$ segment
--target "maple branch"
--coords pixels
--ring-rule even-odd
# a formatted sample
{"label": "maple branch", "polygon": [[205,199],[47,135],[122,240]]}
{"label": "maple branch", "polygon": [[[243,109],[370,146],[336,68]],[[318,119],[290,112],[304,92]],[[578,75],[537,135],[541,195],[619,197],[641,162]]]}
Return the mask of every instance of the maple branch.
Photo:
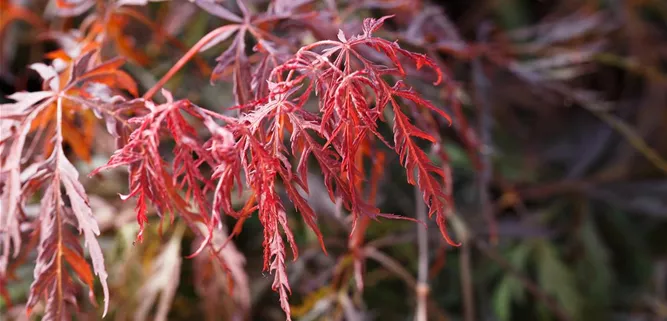
{"label": "maple branch", "polygon": [[[182,42],[173,36],[166,32],[156,23],[152,21],[147,17],[141,13],[133,9],[128,8],[124,7],[119,7],[121,8],[116,9],[116,13],[123,14],[133,18],[147,26],[152,30],[157,33],[158,37],[164,37],[169,42],[177,48],[183,52],[187,53],[188,49]],[[195,62],[198,66],[203,75],[210,74],[211,70],[204,60],[198,55],[194,56]]]}
{"label": "maple branch", "polygon": [[[489,189],[493,174],[493,164],[491,160],[491,150],[493,147],[491,109],[490,111],[489,82],[484,72],[481,58],[478,57],[472,60],[472,70],[475,89],[475,96],[479,111],[479,136],[481,147],[479,153],[479,158],[481,167],[478,171],[477,180],[482,215],[489,225],[490,243],[495,244],[498,242],[497,229],[497,224],[494,216]],[[483,41],[487,36],[486,28],[482,27],[478,32],[478,37]]]}
{"label": "maple branch", "polygon": [[64,302],[65,304],[63,285],[64,269],[62,260],[63,252],[63,224],[61,214],[62,208],[61,204],[60,183],[60,163],[62,155],[62,97],[58,96],[57,101],[56,122],[55,151],[56,155],[55,160],[55,170],[51,188],[54,195],[52,196],[55,203],[56,228],[57,238],[56,247],[57,245],[56,258],[56,298],[49,298],[57,301],[56,315],[52,317],[56,320],[64,318]]}
{"label": "maple branch", "polygon": [[[417,283],[415,288],[417,303],[414,321],[428,321],[427,306],[427,299],[430,291],[428,281],[429,259],[429,250],[428,233],[422,230],[423,226],[417,225],[418,263],[418,272]],[[415,186],[414,188],[415,198],[415,211],[417,220],[426,222],[428,218],[426,212],[425,203],[423,202],[421,192],[419,188]]]}
{"label": "maple branch", "polygon": [[199,51],[207,44],[218,36],[226,32],[229,32],[240,27],[237,25],[226,25],[212,31],[198,41],[184,56],[180,58],[168,72],[151,88],[142,97],[147,100],[151,99],[159,89],[163,87],[166,82],[172,77],[191,59],[196,56]]}

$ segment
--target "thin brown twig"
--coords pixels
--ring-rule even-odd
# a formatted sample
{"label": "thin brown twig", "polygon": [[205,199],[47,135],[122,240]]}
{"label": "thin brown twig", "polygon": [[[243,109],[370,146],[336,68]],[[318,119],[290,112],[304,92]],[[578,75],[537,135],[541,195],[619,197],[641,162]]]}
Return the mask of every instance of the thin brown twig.
{"label": "thin brown twig", "polygon": [[473,290],[472,271],[470,250],[470,244],[467,240],[466,242],[462,242],[460,258],[461,284],[463,298],[464,310],[464,321],[475,321],[474,291]]}
{"label": "thin brown twig", "polygon": [[[484,73],[481,57],[476,57],[472,63],[472,68],[475,91],[475,98],[479,111],[479,135],[482,147],[479,156],[482,167],[478,175],[478,185],[481,208],[481,212],[483,216],[487,221],[489,225],[490,240],[492,244],[497,244],[497,228],[493,212],[493,205],[490,198],[489,191],[489,186],[493,177],[493,171],[490,159],[490,153],[493,145],[491,133],[492,121],[489,92],[490,83]],[[485,24],[478,30],[478,40],[483,43],[486,39],[487,35],[490,30],[490,25]]]}
{"label": "thin brown twig", "polygon": [[[430,290],[430,287],[428,282],[429,260],[428,234],[423,230],[423,226],[416,224],[417,232],[418,258],[418,271],[417,284],[415,287],[416,297],[417,303],[414,321],[427,321],[428,317],[427,310],[427,301]],[[424,202],[419,188],[415,187],[415,206],[416,218],[425,223],[428,219]]]}

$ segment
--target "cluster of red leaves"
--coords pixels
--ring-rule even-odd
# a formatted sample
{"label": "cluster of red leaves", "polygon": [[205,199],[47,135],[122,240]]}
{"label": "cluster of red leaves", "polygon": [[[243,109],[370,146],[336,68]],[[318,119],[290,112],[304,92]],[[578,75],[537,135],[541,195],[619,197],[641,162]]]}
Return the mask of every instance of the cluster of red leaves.
{"label": "cluster of red leaves", "polygon": [[[309,193],[307,174],[309,162],[313,161],[320,167],[331,201],[339,200],[353,216],[353,235],[359,219],[406,218],[382,212],[360,191],[367,178],[359,158],[374,141],[380,141],[397,154],[406,170],[409,183],[418,186],[446,241],[455,244],[446,233],[445,220],[451,208],[448,177],[443,169],[434,165],[418,144],[417,139],[438,143],[435,137],[414,125],[406,113],[432,112],[449,120],[449,116],[400,80],[406,76],[406,66],[429,67],[436,72],[435,86],[441,82],[442,74],[434,62],[425,55],[403,50],[398,44],[373,35],[388,17],[364,20],[361,34],[349,38],[340,30],[337,40],[324,40],[302,47],[289,56],[289,45],[265,30],[267,25],[288,17],[296,20],[295,7],[277,0],[265,14],[252,14],[242,1],[237,2],[243,16],[239,16],[212,1],[198,0],[194,3],[212,14],[232,22],[209,33],[188,52],[144,98],[128,101],[118,95],[124,90],[136,96],[137,90],[132,78],[118,69],[123,62],[119,58],[104,62],[99,58],[97,36],[79,38],[77,50],[66,50],[51,54],[60,66],[33,65],[45,81],[45,91],[13,94],[16,103],[1,106],[0,128],[9,130],[0,137],[0,179],[2,250],[0,257],[0,281],[7,279],[10,253],[18,254],[25,225],[39,241],[37,265],[28,306],[29,311],[44,296],[48,297],[46,315],[61,321],[67,314],[66,303],[75,303],[73,282],[63,267],[65,263],[92,290],[93,276],[70,226],[82,231],[93,262],[93,269],[102,282],[106,303],[108,295],[102,253],[95,237],[100,233],[75,169],[63,153],[63,143],[80,146],[79,134],[90,141],[91,133],[80,133],[67,123],[71,116],[92,113],[105,121],[109,133],[117,138],[118,149],[106,164],[91,173],[126,165],[129,170],[129,193],[121,198],[136,198],[136,217],[140,228],[136,239],[141,242],[151,204],[160,218],[179,215],[203,241],[193,256],[206,249],[216,259],[224,246],[212,241],[215,230],[221,228],[223,213],[238,219],[230,238],[239,233],[245,220],[256,211],[264,230],[264,269],[275,275],[272,288],[279,294],[281,307],[290,319],[285,242],[290,246],[295,260],[299,253],[291,231],[281,190],[317,236],[324,251],[324,241],[317,225],[317,215],[303,196]],[[162,90],[167,103],[157,104],[150,98],[184,63],[200,51],[213,46],[237,33],[232,43],[218,59],[211,81],[223,77],[231,70],[239,116],[229,117],[199,107],[187,100],[174,100],[169,92]],[[23,213],[24,205],[40,190],[42,198],[39,218],[32,218]],[[92,1],[57,1],[70,15],[92,8]],[[33,142],[42,137],[45,157],[35,156],[25,144],[31,131]],[[256,39],[254,63],[246,56],[245,39],[247,32]],[[175,145],[167,160],[159,149],[162,139],[171,138]],[[393,124],[393,144],[378,129],[382,122]],[[234,193],[249,195],[240,211],[231,205]],[[90,145],[72,149],[83,160],[89,158]],[[109,29],[102,24],[89,32],[109,36]],[[120,1],[116,6],[144,4],[148,1]],[[33,163],[25,168],[21,159],[30,159]],[[315,95],[316,107],[309,104]]]}
{"label": "cluster of red leaves", "polygon": [[[410,183],[418,185],[445,238],[452,244],[446,233],[445,218],[450,207],[449,196],[445,194],[445,174],[441,168],[434,166],[417,144],[415,138],[436,142],[430,135],[414,126],[402,110],[400,101],[407,100],[449,118],[446,114],[399,81],[392,85],[383,79],[387,75],[404,76],[401,58],[409,58],[417,67],[428,66],[438,71],[437,85],[440,81],[439,71],[428,57],[401,49],[397,44],[371,35],[383,24],[384,19],[366,19],[363,26],[363,34],[346,39],[341,31],[338,41],[322,41],[303,47],[290,59],[274,68],[267,79],[269,93],[265,98],[243,106],[243,113],[237,118],[230,118],[197,107],[187,101],[176,101],[166,92],[167,103],[157,106],[146,100],[148,114],[130,121],[139,124],[131,135],[128,144],[114,154],[107,165],[94,172],[123,165],[130,166],[130,195],[137,198],[137,219],[141,227],[139,239],[145,222],[147,201],[155,205],[160,213],[176,211],[173,200],[174,188],[185,187],[186,203],[193,201],[199,213],[213,213],[204,223],[213,228],[220,220],[220,210],[239,219],[233,233],[238,233],[241,223],[257,209],[260,221],[264,227],[264,269],[276,275],[272,288],[280,294],[282,308],[289,314],[288,294],[290,290],[285,265],[285,237],[296,259],[298,252],[278,190],[282,188],[307,225],[316,233],[324,250],[324,242],[316,223],[316,215],[298,189],[308,193],[307,166],[311,155],[321,169],[332,201],[339,198],[354,217],[378,217],[401,218],[394,215],[381,213],[360,194],[356,185],[366,178],[354,160],[365,140],[377,138],[396,151],[407,171]],[[161,130],[166,128],[166,134],[175,139],[171,172],[166,172],[168,165],[158,152]],[[394,145],[388,143],[377,129],[387,106],[393,114]],[[210,139],[201,145],[193,128],[183,117],[183,113],[193,116],[203,123],[210,132]],[[242,211],[232,208],[232,195],[235,188],[240,192],[247,188],[251,193]],[[364,57],[362,50],[371,48],[384,55],[392,63],[383,65]],[[203,194],[213,183],[216,179],[213,203],[208,205]],[[318,110],[310,111],[306,105],[314,93],[318,98]],[[199,169],[204,163],[214,169],[210,181]],[[289,139],[289,148],[284,144]]]}

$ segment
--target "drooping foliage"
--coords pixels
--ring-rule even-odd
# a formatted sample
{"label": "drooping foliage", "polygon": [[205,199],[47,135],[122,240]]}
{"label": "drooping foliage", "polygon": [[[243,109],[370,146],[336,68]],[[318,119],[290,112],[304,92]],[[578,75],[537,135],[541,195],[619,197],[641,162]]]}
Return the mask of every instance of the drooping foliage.
{"label": "drooping foliage", "polygon": [[[89,173],[91,177],[99,177],[103,171],[122,167],[128,171],[127,192],[120,199],[136,202],[137,242],[141,242],[152,215],[184,222],[201,242],[191,256],[212,256],[230,275],[235,273],[220,254],[229,243],[219,241],[225,214],[237,219],[229,238],[239,234],[246,219],[256,214],[263,228],[264,270],[274,275],[272,286],[289,321],[290,316],[287,245],[296,261],[299,252],[286,209],[292,206],[318,238],[322,251],[326,251],[324,237],[318,226],[318,216],[309,201],[308,165],[319,167],[331,202],[340,202],[352,219],[351,239],[362,235],[368,220],[412,218],[382,212],[364,190],[377,188],[377,169],[368,174],[363,161],[364,157],[387,154],[376,150],[393,151],[406,172],[408,182],[416,186],[447,243],[458,244],[448,236],[446,219],[452,209],[450,170],[435,165],[424,150],[425,142],[440,144],[432,127],[418,125],[438,118],[451,122],[447,112],[424,98],[405,81],[410,73],[418,73],[439,87],[444,79],[439,65],[428,56],[404,49],[397,43],[375,35],[390,16],[378,19],[368,18],[353,35],[340,30],[336,37],[301,45],[271,33],[269,28],[280,22],[305,23],[318,14],[304,7],[309,1],[294,3],[274,1],[264,13],[254,13],[243,0],[236,2],[240,15],[214,1],[198,0],[194,4],[210,14],[230,22],[202,37],[142,98],[135,98],[139,92],[134,78],[120,69],[127,58],[137,64],[147,64],[147,58],[135,52],[122,29],[126,18],[142,19],[132,6],[146,5],[148,1],[118,1],[114,3],[55,0],[58,14],[74,17],[95,8],[78,30],[48,33],[62,48],[47,55],[51,62],[31,65],[43,80],[43,91],[19,92],[8,97],[16,102],[0,105],[0,178],[2,249],[0,257],[0,281],[11,279],[10,262],[31,249],[23,245],[25,238],[36,239],[37,258],[27,311],[43,300],[46,304],[44,320],[69,320],[77,303],[77,278],[89,288],[91,302],[95,305],[93,272],[102,284],[106,314],[109,294],[103,255],[96,237],[101,233],[72,160],[90,161],[98,122],[115,138],[116,149],[106,164]],[[189,99],[176,99],[163,87],[190,59],[197,59],[200,52],[214,49],[229,38],[231,42],[218,58],[210,78],[211,82],[232,78],[234,99],[232,113],[223,113],[198,106]],[[180,248],[177,243],[169,243],[154,273],[177,273],[165,266]],[[40,208],[38,216],[28,215],[24,209],[39,197]],[[120,56],[107,58],[101,53],[110,48]],[[248,35],[253,38],[252,54],[248,55]],[[153,100],[155,92],[160,91],[165,102]],[[93,269],[85,258],[84,249],[88,250]],[[83,235],[84,247],[75,231]],[[174,295],[171,287],[163,295]],[[234,206],[240,196],[243,205]],[[389,134],[381,128],[388,123]],[[146,290],[153,298],[158,292]],[[161,307],[160,318],[167,317]]]}

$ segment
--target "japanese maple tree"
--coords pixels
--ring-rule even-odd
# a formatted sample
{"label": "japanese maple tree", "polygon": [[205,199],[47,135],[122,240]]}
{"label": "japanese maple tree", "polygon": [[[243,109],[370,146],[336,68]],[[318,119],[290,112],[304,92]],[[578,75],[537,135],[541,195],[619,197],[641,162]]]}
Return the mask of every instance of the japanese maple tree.
{"label": "japanese maple tree", "polygon": [[[183,221],[201,241],[191,256],[217,256],[252,215],[257,215],[263,227],[264,270],[273,275],[272,289],[279,294],[280,305],[290,321],[287,245],[296,261],[299,249],[289,223],[288,208],[293,207],[316,236],[325,253],[325,239],[318,226],[318,214],[308,202],[308,166],[318,167],[332,203],[339,202],[352,218],[350,251],[356,252],[368,222],[381,219],[416,219],[382,212],[366,189],[377,190],[377,175],[382,173],[382,162],[390,150],[405,169],[408,182],[416,186],[447,243],[458,245],[448,234],[446,220],[452,209],[450,168],[433,164],[424,148],[426,141],[439,148],[440,138],[434,122],[451,122],[449,115],[408,84],[407,77],[412,73],[450,90],[449,71],[424,54],[404,49],[398,43],[375,35],[390,17],[367,18],[354,33],[340,31],[331,39],[323,31],[319,40],[303,45],[291,35],[272,33],[272,27],[282,23],[303,24],[327,18],[317,11],[312,1],[272,1],[264,11],[239,0],[235,11],[212,0],[193,1],[201,9],[228,22],[200,38],[141,99],[136,79],[120,69],[127,59],[140,66],[151,62],[123,31],[129,17],[155,28],[135,7],[147,5],[149,1],[125,0],[114,1],[56,0],[56,12],[62,16],[87,15],[76,30],[47,31],[47,36],[55,39],[61,48],[46,55],[50,62],[31,65],[44,81],[42,91],[18,92],[8,97],[15,102],[0,105],[0,288],[13,279],[13,267],[28,258],[24,253],[37,249],[34,277],[26,307],[29,313],[40,300],[46,302],[44,320],[68,320],[77,303],[76,277],[88,287],[91,302],[95,303],[94,289],[95,275],[102,285],[105,315],[109,296],[103,253],[96,237],[101,233],[71,158],[88,161],[99,121],[115,139],[117,149],[105,164],[88,174],[97,177],[106,170],[121,167],[129,172],[126,192],[120,198],[134,203],[140,243],[151,215]],[[225,112],[204,108],[192,100],[175,98],[164,86],[192,59],[202,62],[201,52],[216,50],[228,41],[209,77],[211,82],[232,80],[234,101]],[[224,215],[237,219],[226,242],[213,242],[216,231],[224,229]],[[361,287],[362,254],[354,254],[357,283]],[[26,213],[25,206],[37,202],[41,205],[37,216]],[[380,162],[369,172],[365,160]],[[216,262],[229,271],[224,258]],[[235,199],[242,199],[242,206],[235,206]],[[90,262],[85,259],[84,248],[89,252]],[[72,153],[66,153],[63,146],[70,146]],[[14,11],[21,6],[10,2]],[[157,91],[163,97],[154,101]]]}

